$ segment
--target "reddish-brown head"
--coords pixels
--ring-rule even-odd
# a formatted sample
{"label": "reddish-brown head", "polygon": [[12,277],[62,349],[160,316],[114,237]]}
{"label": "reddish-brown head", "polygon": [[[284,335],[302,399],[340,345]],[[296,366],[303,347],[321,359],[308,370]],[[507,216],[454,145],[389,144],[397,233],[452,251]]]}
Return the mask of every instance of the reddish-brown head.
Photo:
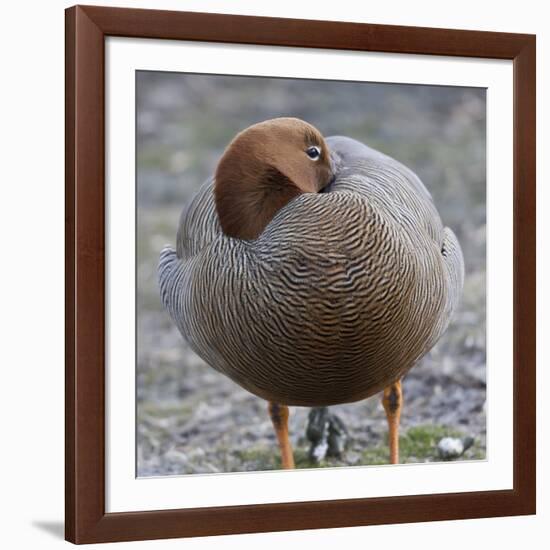
{"label": "reddish-brown head", "polygon": [[279,210],[291,200],[302,193],[317,193],[330,183],[333,173],[329,151],[321,133],[314,126],[295,118],[278,118],[256,124],[239,133],[228,146],[217,167],[215,178],[215,204],[223,232],[229,236],[249,240],[256,239]]}

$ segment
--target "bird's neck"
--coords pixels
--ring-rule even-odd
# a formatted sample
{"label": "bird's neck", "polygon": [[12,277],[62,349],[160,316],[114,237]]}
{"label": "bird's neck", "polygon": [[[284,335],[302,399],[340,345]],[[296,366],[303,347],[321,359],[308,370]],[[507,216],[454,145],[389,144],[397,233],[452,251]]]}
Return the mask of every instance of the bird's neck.
{"label": "bird's neck", "polygon": [[260,235],[279,210],[302,192],[291,180],[274,167],[266,166],[258,173],[227,174],[218,172],[215,183],[215,203],[222,231],[230,237],[248,240],[255,240]]}

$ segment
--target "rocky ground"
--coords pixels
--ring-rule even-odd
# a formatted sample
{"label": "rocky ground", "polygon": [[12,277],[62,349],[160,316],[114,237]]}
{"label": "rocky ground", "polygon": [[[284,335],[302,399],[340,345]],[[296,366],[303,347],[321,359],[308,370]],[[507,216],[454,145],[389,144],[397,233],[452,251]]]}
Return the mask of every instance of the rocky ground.
{"label": "rocky ground", "polygon": [[[257,120],[289,114],[314,122],[325,134],[341,133],[361,139],[411,166],[427,184],[446,224],[455,230],[465,253],[466,277],[463,301],[449,329],[438,344],[405,378],[403,415],[401,425],[401,457],[403,462],[428,462],[440,459],[435,448],[442,436],[474,437],[474,444],[460,459],[484,459],[486,446],[485,281],[485,143],[484,96],[481,91],[456,88],[440,89],[418,86],[347,86],[339,97],[334,83],[297,85],[297,81],[250,79],[236,82],[224,77],[190,77],[143,72],[138,78],[138,91],[137,394],[137,473],[144,476],[277,469],[279,460],[274,433],[264,403],[206,365],[188,348],[159,302],[156,278],[158,256],[163,244],[174,242],[179,212],[199,184],[207,177],[227,140],[238,130]],[[362,402],[331,408],[346,425],[352,439],[342,459],[329,459],[314,465],[308,459],[308,442],[305,437],[308,409],[291,409],[290,431],[298,467],[380,464],[388,462],[387,423],[378,395]],[[271,100],[255,103],[252,99],[260,96]],[[225,125],[216,125],[213,120],[225,120]]]}

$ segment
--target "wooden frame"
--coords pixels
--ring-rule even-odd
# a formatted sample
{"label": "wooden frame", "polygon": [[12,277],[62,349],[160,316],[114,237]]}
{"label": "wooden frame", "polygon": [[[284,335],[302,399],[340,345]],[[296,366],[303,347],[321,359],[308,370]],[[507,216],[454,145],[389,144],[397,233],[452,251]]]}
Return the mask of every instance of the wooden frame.
{"label": "wooden frame", "polygon": [[[536,505],[535,303],[535,69],[536,43],[533,35],[406,27],[195,13],[78,6],[66,10],[66,539],[74,543],[84,543],[362,525],[534,514]],[[104,386],[105,319],[104,106],[104,42],[106,36],[119,36],[372,51],[504,59],[513,60],[514,70],[514,480],[513,490],[412,496],[119,513],[105,513],[105,409]]]}

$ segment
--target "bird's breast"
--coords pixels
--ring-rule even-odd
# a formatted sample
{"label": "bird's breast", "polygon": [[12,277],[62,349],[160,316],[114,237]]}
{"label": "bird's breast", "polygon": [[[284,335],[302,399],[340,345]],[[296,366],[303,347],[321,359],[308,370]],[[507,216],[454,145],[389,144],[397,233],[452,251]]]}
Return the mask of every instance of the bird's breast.
{"label": "bird's breast", "polygon": [[230,247],[223,237],[214,241],[201,260],[200,272],[193,268],[192,281],[183,297],[182,331],[196,351],[213,366],[253,393],[276,402],[295,405],[323,405],[358,400],[378,391],[408,368],[413,357],[419,354],[423,343],[414,330],[423,307],[417,279],[423,276],[419,256],[398,229],[361,199],[333,194],[318,200],[318,195],[303,196],[287,211],[279,213],[262,236],[252,245],[233,240]]}

